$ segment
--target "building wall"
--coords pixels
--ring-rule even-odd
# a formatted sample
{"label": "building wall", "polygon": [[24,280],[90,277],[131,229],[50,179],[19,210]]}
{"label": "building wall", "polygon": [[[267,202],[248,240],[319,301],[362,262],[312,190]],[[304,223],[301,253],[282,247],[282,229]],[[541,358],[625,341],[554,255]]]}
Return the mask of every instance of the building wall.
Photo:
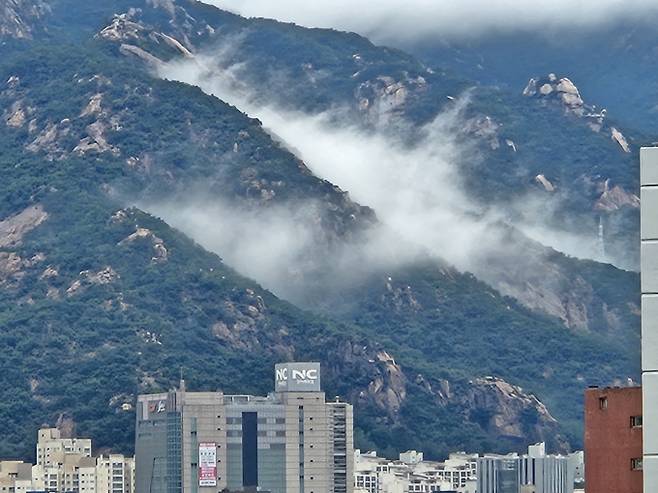
{"label": "building wall", "polygon": [[[182,481],[184,493],[210,493],[223,490],[227,485],[227,474],[226,413],[224,405],[224,395],[220,392],[179,392],[179,411],[182,417],[182,459],[183,464]],[[217,484],[213,486],[199,486],[199,446],[202,442],[215,444],[217,457]]]}
{"label": "building wall", "polygon": [[631,417],[642,415],[642,390],[639,386],[627,388],[591,388],[585,392],[585,470],[587,491],[595,493],[642,493],[642,470],[632,470],[632,459],[642,459],[642,427],[631,426]]}
{"label": "building wall", "polygon": [[[352,406],[339,402],[326,403],[324,392],[306,389],[319,389],[319,364],[297,364],[279,365],[279,369],[288,368],[287,372],[277,371],[279,391],[265,397],[242,395],[224,395],[220,392],[186,392],[181,382],[181,389],[164,394],[140,395],[137,402],[136,437],[136,490],[141,493],[216,493],[226,488],[239,491],[246,487],[255,487],[273,493],[351,493],[353,489],[353,423]],[[199,447],[200,443],[211,443],[217,447],[217,485],[199,486]]]}
{"label": "building wall", "polygon": [[309,493],[330,492],[332,487],[329,476],[330,452],[330,436],[328,419],[324,392],[285,392],[280,394],[286,410],[286,435],[288,439],[286,445],[286,455],[289,460],[286,470],[287,477],[286,481],[289,493]]}
{"label": "building wall", "polygon": [[42,465],[47,466],[52,465],[56,456],[63,454],[78,454],[87,457],[91,457],[92,448],[90,439],[66,438],[62,438],[59,430],[55,428],[44,428],[39,430],[36,451],[37,465]]}
{"label": "building wall", "polygon": [[653,493],[658,482],[658,404],[658,343],[658,148],[642,148],[641,153],[641,282],[642,300],[642,383],[644,395],[643,428],[644,439],[643,466],[645,493]]}
{"label": "building wall", "polygon": [[[234,489],[241,489],[245,479],[253,481],[253,469],[255,460],[258,485],[261,489],[275,493],[283,493],[287,492],[285,475],[286,463],[285,444],[287,439],[286,432],[284,406],[271,399],[261,398],[251,398],[247,396],[226,396],[228,463],[228,487]],[[256,435],[255,443],[252,435],[255,430]],[[245,459],[252,464],[244,465]],[[255,428],[253,421],[254,414],[256,419]]]}
{"label": "building wall", "polygon": [[135,456],[136,475],[135,480],[136,491],[150,493],[167,493],[167,453],[168,413],[172,411],[169,393],[140,395],[136,407]]}

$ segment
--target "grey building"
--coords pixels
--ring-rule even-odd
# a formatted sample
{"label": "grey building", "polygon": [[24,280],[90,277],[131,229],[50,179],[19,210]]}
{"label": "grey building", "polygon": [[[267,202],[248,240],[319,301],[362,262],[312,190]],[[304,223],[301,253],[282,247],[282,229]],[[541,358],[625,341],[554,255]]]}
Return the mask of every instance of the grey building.
{"label": "grey building", "polygon": [[575,478],[581,465],[582,454],[576,453],[569,456],[557,455],[546,455],[545,450],[545,443],[539,443],[528,447],[528,453],[520,456],[516,454],[502,455],[487,455],[477,459],[478,493],[573,493]]}
{"label": "grey building", "polygon": [[227,489],[231,491],[266,490],[275,493],[347,493],[353,490],[353,414],[351,405],[341,402],[327,402],[320,386],[320,365],[316,363],[290,363],[275,366],[275,392],[265,397],[245,395],[226,395],[221,392],[187,392],[183,383],[178,390],[160,394],[140,395],[137,404],[136,435],[136,493],[213,493]]}
{"label": "grey building", "polygon": [[642,148],[641,153],[641,239],[642,345],[643,441],[643,459],[640,464],[632,465],[643,469],[644,483],[644,493],[654,493],[658,480],[658,148]]}
{"label": "grey building", "polygon": [[487,456],[477,459],[477,489],[478,493],[520,493],[520,468],[519,457],[511,455],[509,456]]}

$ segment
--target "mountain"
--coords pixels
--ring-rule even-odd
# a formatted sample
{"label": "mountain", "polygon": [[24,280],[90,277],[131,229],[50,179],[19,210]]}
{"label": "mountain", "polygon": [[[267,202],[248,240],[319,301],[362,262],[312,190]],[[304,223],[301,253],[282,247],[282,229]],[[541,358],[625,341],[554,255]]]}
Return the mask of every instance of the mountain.
{"label": "mountain", "polygon": [[[136,393],[167,388],[175,382],[182,367],[191,386],[239,392],[266,392],[273,362],[286,359],[319,359],[325,366],[327,389],[356,403],[358,444],[388,452],[414,447],[437,457],[452,449],[503,450],[546,439],[555,450],[580,445],[582,387],[638,376],[637,274],[568,257],[529,240],[515,228],[502,227],[510,241],[530,253],[513,276],[504,267],[512,258],[495,259],[496,276],[464,273],[421,246],[396,238],[373,210],[333,184],[316,176],[290,146],[238,109],[190,85],[161,79],[155,72],[163,61],[192,58],[225,39],[241,39],[230,65],[254,59],[248,83],[263,85],[262,102],[288,101],[289,108],[311,113],[346,104],[356,125],[390,132],[427,123],[470,82],[428,67],[401,52],[375,46],[355,35],[245,19],[193,2],[116,1],[99,4],[64,0],[47,2],[48,15],[29,28],[34,40],[8,41],[0,69],[0,167],[4,178],[0,186],[0,335],[6,384],[0,413],[8,424],[0,455],[30,456],[34,427],[43,422],[68,421],[101,446],[128,452],[132,446],[132,404]],[[158,204],[187,202],[193,196],[209,206],[229,204],[212,217],[219,224],[227,215],[258,218],[259,227],[267,227],[270,211],[286,208],[295,224],[309,225],[313,242],[281,269],[290,290],[274,282],[272,291],[234,271],[220,248],[213,254],[140,207],[158,214]],[[318,85],[294,84],[286,94],[275,93],[267,72],[281,52],[294,80],[311,71]],[[400,258],[398,249],[371,267],[368,240],[375,232],[412,253]],[[503,137],[486,132],[486,114],[477,106],[467,114],[482,150]],[[597,145],[602,135],[550,108],[540,114],[568,124]],[[500,112],[506,111],[495,89],[483,88],[479,97]],[[268,235],[262,243],[248,245],[261,257],[271,256],[276,243]],[[539,294],[529,296],[515,284],[519,277]],[[345,250],[355,255],[346,265],[333,262]],[[548,144],[536,136],[530,141],[536,149]],[[330,284],[337,270],[346,283]],[[486,177],[495,189],[499,173]],[[365,65],[354,81],[355,66]],[[522,104],[543,104],[526,97]]]}
{"label": "mountain", "polygon": [[655,105],[657,98],[657,88],[650,75],[655,71],[655,57],[656,41],[653,26],[656,20],[656,12],[645,12],[641,18],[618,18],[603,24],[580,28],[553,26],[549,29],[533,31],[521,30],[485,34],[477,38],[456,40],[438,36],[434,38],[404,43],[401,47],[429,63],[439,63],[483,84],[500,86],[520,94],[529,78],[545,75],[549,73],[566,74],[582,89],[584,97],[607,109],[624,127],[649,136],[654,135],[657,129],[655,122]]}

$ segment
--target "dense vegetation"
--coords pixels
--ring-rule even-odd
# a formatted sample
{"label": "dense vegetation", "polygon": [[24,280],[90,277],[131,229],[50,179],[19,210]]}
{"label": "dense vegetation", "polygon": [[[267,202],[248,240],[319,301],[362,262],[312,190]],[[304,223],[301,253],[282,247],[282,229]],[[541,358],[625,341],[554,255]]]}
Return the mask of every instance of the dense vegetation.
{"label": "dense vegetation", "polygon": [[[6,44],[7,54],[0,62],[0,101],[5,115],[0,127],[0,221],[39,203],[49,216],[18,243],[0,248],[0,376],[0,418],[6,425],[0,456],[31,456],[36,426],[65,414],[77,422],[79,434],[93,436],[97,446],[131,451],[134,415],[121,404],[132,404],[137,393],[173,386],[182,367],[192,388],[221,388],[228,392],[267,392],[273,363],[284,359],[319,359],[325,364],[327,392],[352,398],[357,404],[358,445],[387,451],[419,447],[435,457],[453,449],[503,450],[523,444],[496,438],[486,428],[493,409],[469,407],[460,398],[441,402],[416,380],[419,374],[436,388],[440,381],[449,381],[457,397],[467,391],[471,379],[495,374],[538,395],[562,423],[561,431],[575,447],[580,444],[581,390],[589,384],[609,384],[613,379],[638,376],[637,320],[624,321],[633,344],[621,348],[615,335],[595,331],[575,333],[554,319],[530,312],[469,275],[458,272],[435,259],[426,259],[391,272],[378,272],[342,296],[350,302],[334,314],[313,315],[278,299],[160,220],[129,206],[139,200],[198,190],[202,183],[205,191],[257,212],[279,201],[315,199],[321,206],[319,220],[333,241],[355,237],[376,220],[371,210],[356,204],[331,184],[313,176],[300,160],[272,140],[256,120],[191,86],[155,79],[144,67],[120,55],[117,46],[90,38],[114,13],[136,2],[81,2],[58,0],[44,41]],[[341,62],[356,50],[374,63],[360,82],[378,74],[426,70],[407,55],[377,48],[357,36],[257,21],[245,46],[267,49],[254,57],[263,65],[277,53],[300,53],[331,74],[321,89],[291,93],[305,109],[317,109],[353,98],[354,87],[346,82],[350,68]],[[372,360],[381,349],[393,355],[407,377],[407,395],[397,416],[358,395],[383,368]],[[631,298],[635,275],[559,257],[598,285],[604,298],[622,306]],[[442,74],[431,92],[421,94],[408,108],[418,122],[429,118],[429,104],[464,87],[458,79]],[[95,124],[101,125],[108,147],[105,151],[73,151]],[[192,3],[196,18],[244,27],[246,20]],[[164,12],[140,4],[149,23],[164,22]],[[18,103],[27,115],[23,125],[5,125]],[[257,183],[278,184],[273,201],[264,201]],[[85,114],[84,110],[96,94],[102,94],[99,110]],[[527,414],[528,440],[536,439],[531,428],[536,418],[529,409]],[[56,138],[32,144],[54,127]],[[413,301],[404,294],[407,286],[413,286]],[[392,291],[386,288],[386,276],[392,277]],[[20,257],[18,265],[4,261]],[[11,76],[20,80],[10,88]]]}

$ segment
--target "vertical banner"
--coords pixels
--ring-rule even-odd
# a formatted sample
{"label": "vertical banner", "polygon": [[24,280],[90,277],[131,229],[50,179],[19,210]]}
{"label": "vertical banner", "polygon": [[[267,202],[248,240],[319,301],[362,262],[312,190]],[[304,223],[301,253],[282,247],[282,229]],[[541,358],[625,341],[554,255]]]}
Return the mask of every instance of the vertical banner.
{"label": "vertical banner", "polygon": [[199,474],[199,486],[217,486],[217,452],[216,443],[199,443],[199,462],[198,466]]}

